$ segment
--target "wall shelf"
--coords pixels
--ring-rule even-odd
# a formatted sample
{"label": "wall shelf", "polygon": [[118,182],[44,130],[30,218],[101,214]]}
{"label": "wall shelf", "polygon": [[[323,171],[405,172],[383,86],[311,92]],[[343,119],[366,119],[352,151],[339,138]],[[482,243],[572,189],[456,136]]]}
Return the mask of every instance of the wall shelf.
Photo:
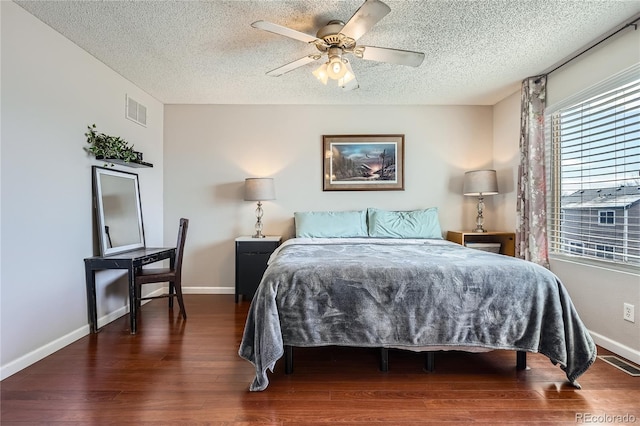
{"label": "wall shelf", "polygon": [[116,159],[107,159],[96,157],[96,159],[100,161],[104,161],[106,163],[111,164],[111,163],[125,166],[135,168],[149,167],[153,167],[153,164],[142,161],[133,161],[125,162],[124,160]]}

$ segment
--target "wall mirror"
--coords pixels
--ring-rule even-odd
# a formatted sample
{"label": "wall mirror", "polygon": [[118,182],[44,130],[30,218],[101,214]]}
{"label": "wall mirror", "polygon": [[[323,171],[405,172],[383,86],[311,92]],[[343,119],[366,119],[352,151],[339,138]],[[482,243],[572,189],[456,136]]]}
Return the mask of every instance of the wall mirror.
{"label": "wall mirror", "polygon": [[137,174],[95,166],[93,166],[93,190],[99,243],[101,255],[105,256],[146,247],[145,242],[138,178]]}

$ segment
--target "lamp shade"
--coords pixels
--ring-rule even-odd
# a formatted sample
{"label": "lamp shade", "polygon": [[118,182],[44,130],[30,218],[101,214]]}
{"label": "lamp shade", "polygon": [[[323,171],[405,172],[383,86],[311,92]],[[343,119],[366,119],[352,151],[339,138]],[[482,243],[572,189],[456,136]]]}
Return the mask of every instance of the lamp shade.
{"label": "lamp shade", "polygon": [[273,178],[247,178],[245,181],[244,201],[256,201],[275,200],[275,190]]}
{"label": "lamp shade", "polygon": [[498,194],[497,175],[495,170],[479,170],[475,171],[465,172],[463,192],[465,196],[470,196],[493,195]]}
{"label": "lamp shade", "polygon": [[315,70],[312,74],[321,82],[325,85],[327,84],[328,80],[328,74],[327,63],[323,63],[322,65]]}

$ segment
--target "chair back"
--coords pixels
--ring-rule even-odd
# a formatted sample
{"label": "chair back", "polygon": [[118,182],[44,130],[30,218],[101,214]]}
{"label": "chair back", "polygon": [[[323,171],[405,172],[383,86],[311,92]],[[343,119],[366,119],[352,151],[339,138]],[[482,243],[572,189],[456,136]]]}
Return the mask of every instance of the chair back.
{"label": "chair back", "polygon": [[176,256],[175,260],[174,269],[176,277],[176,280],[179,280],[181,276],[181,273],[184,249],[189,220],[185,218],[181,218],[179,227],[176,252]]}

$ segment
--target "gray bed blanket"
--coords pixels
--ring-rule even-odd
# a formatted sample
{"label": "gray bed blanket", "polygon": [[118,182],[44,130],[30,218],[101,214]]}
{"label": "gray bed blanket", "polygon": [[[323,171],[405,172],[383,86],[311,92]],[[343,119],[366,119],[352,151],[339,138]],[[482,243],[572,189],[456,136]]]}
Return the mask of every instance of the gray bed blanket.
{"label": "gray bed blanket", "polygon": [[238,355],[254,364],[256,376],[250,386],[251,391],[263,390],[268,386],[267,369],[273,371],[276,361],[284,355],[284,345],[307,347],[331,345],[362,347],[385,347],[425,350],[432,348],[462,348],[503,349],[542,353],[564,370],[569,381],[579,388],[576,380],[596,359],[596,347],[575,309],[565,288],[556,276],[546,269],[528,261],[468,248],[441,240],[323,239],[293,239],[287,241],[273,254],[251,305]]}

